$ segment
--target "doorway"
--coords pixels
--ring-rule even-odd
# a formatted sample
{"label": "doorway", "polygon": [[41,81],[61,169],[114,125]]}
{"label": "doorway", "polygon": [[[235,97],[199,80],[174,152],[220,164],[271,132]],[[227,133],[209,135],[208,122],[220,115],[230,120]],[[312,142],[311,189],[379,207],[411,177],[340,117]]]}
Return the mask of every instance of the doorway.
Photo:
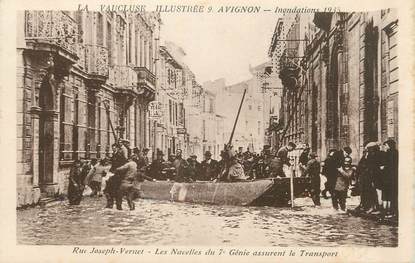
{"label": "doorway", "polygon": [[39,119],[39,183],[41,191],[45,192],[45,188],[43,186],[53,183],[54,150],[54,146],[55,142],[54,138],[55,98],[54,91],[48,80],[44,79],[41,84],[40,88],[39,97],[39,104],[41,111]]}

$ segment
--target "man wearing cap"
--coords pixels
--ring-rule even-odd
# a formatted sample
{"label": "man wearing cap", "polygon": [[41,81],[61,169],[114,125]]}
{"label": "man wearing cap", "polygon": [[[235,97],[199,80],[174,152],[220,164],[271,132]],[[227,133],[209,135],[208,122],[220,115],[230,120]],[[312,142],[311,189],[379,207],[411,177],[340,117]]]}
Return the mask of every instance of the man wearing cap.
{"label": "man wearing cap", "polygon": [[187,160],[188,164],[189,162],[189,167],[187,176],[193,180],[201,179],[200,178],[200,164],[197,160],[197,156],[195,155],[191,155]]}
{"label": "man wearing cap", "polygon": [[204,155],[205,159],[201,164],[201,172],[200,179],[203,180],[207,181],[212,180],[217,177],[217,176],[219,172],[219,165],[217,161],[212,159],[211,158],[212,155],[210,151],[206,151]]}
{"label": "man wearing cap", "polygon": [[272,160],[270,164],[270,172],[272,177],[278,177],[276,176],[282,177],[286,177],[284,172],[283,169],[284,165],[289,166],[291,166],[290,160],[288,157],[288,153],[292,151],[296,148],[296,146],[293,142],[289,142],[288,145],[281,147],[278,151],[276,155]]}
{"label": "man wearing cap", "polygon": [[127,163],[127,159],[125,156],[125,152],[122,151],[121,145],[117,144],[113,144],[113,155],[111,161],[111,165],[110,172],[115,174],[107,180],[105,190],[104,188],[104,193],[107,199],[107,203],[106,208],[113,208],[114,201],[116,201],[117,208],[121,209],[121,204],[117,196],[119,196],[120,187],[121,181],[121,176],[117,170],[120,167]]}
{"label": "man wearing cap", "polygon": [[309,160],[310,148],[308,144],[305,144],[305,146],[303,152],[300,154],[299,159],[299,164],[301,175],[303,178],[306,174],[306,168]]}
{"label": "man wearing cap", "polygon": [[238,147],[238,152],[236,153],[236,157],[239,159],[243,159],[244,154],[243,151],[243,147]]}
{"label": "man wearing cap", "polygon": [[120,150],[126,160],[127,159],[131,156],[131,150],[129,150],[129,141],[124,139],[120,139],[119,142],[119,144]]}
{"label": "man wearing cap", "polygon": [[313,152],[308,155],[310,159],[307,163],[305,171],[305,175],[311,178],[311,195],[313,202],[315,206],[320,206],[320,164],[318,160],[317,159],[317,154]]}
{"label": "man wearing cap", "polygon": [[139,156],[137,163],[139,171],[140,170],[145,170],[149,163],[148,156],[147,157],[149,150],[148,148],[144,148]]}
{"label": "man wearing cap", "polygon": [[166,168],[165,162],[163,158],[164,155],[162,151],[158,150],[160,151],[157,151],[156,159],[149,165],[148,172],[149,177],[159,180],[165,180],[167,179],[165,173],[163,173],[164,168]]}
{"label": "man wearing cap", "polygon": [[176,156],[174,161],[173,162],[173,167],[174,165],[176,175],[175,176],[175,181],[178,182],[183,182],[188,180],[187,175],[188,170],[189,166],[188,162],[182,158],[182,150],[180,149],[179,148],[176,152]]}
{"label": "man wearing cap", "polygon": [[336,181],[333,193],[332,199],[333,209],[338,210],[340,204],[340,208],[344,213],[346,210],[346,205],[347,191],[349,187],[350,179],[353,177],[354,171],[351,164],[352,159],[349,157],[345,157],[344,162],[341,167],[338,171],[339,173],[336,179]]}

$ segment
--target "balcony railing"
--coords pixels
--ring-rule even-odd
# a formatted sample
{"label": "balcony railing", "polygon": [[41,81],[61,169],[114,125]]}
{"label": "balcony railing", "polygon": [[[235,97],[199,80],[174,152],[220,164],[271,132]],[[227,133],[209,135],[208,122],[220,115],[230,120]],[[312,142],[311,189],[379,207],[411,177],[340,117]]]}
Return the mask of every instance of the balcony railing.
{"label": "balcony railing", "polygon": [[86,66],[85,69],[88,74],[94,76],[99,76],[108,77],[108,49],[102,46],[96,45],[85,45],[85,62]]}
{"label": "balcony railing", "polygon": [[136,90],[137,86],[137,73],[131,67],[123,65],[118,65],[114,66],[111,66],[109,72],[109,78],[108,80],[111,85],[117,88],[121,89],[125,89]]}
{"label": "balcony railing", "polygon": [[154,90],[155,89],[155,85],[156,79],[155,75],[145,67],[136,67],[135,69],[137,73],[138,81],[139,85],[145,85],[146,87]]}
{"label": "balcony railing", "polygon": [[62,11],[25,11],[25,36],[26,40],[33,40],[37,42],[55,45],[75,55],[77,54],[78,25],[74,20]]}

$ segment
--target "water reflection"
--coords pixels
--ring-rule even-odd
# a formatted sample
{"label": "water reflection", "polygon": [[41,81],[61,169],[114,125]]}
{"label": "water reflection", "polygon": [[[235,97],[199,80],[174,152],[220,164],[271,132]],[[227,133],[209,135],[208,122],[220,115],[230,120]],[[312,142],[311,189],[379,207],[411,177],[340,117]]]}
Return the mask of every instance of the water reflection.
{"label": "water reflection", "polygon": [[335,214],[329,207],[323,208],[317,208],[306,206],[293,210],[285,208],[257,207],[243,207],[199,205],[148,200],[136,200],[136,211],[128,211],[126,206],[124,211],[102,209],[105,205],[105,200],[101,198],[87,198],[78,206],[70,206],[65,202],[59,202],[45,208],[35,208],[17,212],[17,239],[20,244],[81,245],[219,245],[262,246],[397,246],[397,228],[378,224],[374,222],[341,214]]}

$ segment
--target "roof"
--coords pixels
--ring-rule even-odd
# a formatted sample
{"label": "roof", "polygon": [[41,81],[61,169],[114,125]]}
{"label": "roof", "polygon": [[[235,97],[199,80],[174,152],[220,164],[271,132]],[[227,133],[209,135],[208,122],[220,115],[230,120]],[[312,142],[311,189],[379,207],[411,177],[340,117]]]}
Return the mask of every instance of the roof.
{"label": "roof", "polygon": [[160,55],[166,58],[166,61],[171,64],[176,68],[179,69],[183,69],[183,68],[179,62],[175,59],[167,49],[165,46],[160,46]]}

